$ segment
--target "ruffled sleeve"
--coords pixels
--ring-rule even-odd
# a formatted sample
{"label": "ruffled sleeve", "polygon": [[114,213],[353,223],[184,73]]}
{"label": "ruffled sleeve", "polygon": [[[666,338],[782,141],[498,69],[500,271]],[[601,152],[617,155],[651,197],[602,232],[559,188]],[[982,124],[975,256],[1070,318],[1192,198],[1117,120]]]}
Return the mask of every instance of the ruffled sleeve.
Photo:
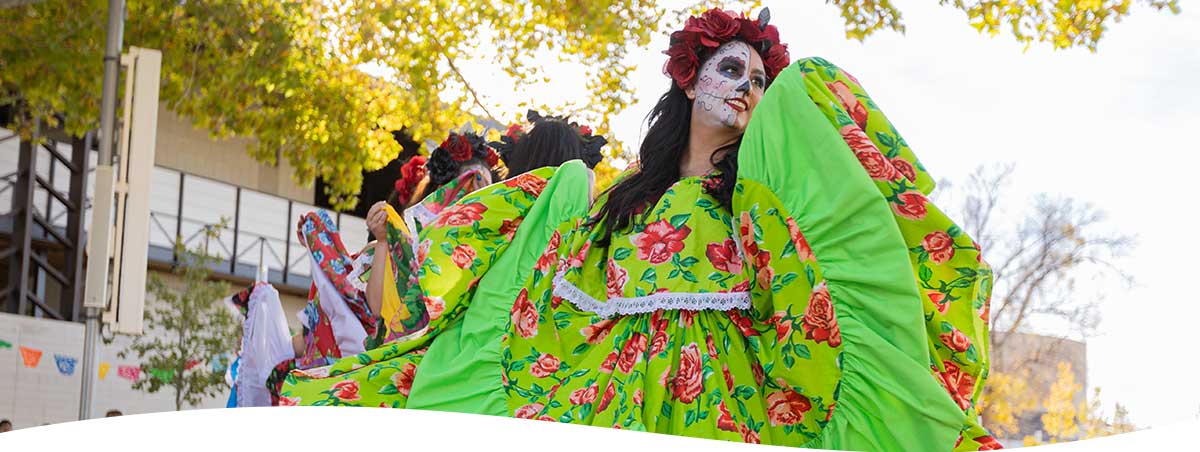
{"label": "ruffled sleeve", "polygon": [[989,365],[988,308],[992,284],[992,269],[983,261],[978,244],[926,197],[933,188],[933,181],[904,139],[854,77],[823,58],[811,58],[799,62],[809,94],[828,121],[834,126],[891,209],[893,221],[903,239],[922,304],[926,336],[931,353],[930,371],[967,417],[957,449],[972,450],[995,443],[979,422],[976,405],[981,394]]}
{"label": "ruffled sleeve", "polygon": [[853,450],[905,450],[921,446],[954,445],[965,417],[930,373],[930,350],[923,317],[922,302],[905,243],[888,204],[837,131],[812,101],[801,62],[782,72],[757,107],[740,147],[738,181],[731,209],[742,236],[742,248],[756,277],[752,314],[760,321],[797,328],[804,354],[790,341],[783,345],[784,368],[771,370],[784,383],[804,380],[805,369],[786,365],[789,353],[795,359],[830,362],[825,353],[838,353],[834,360],[842,375],[833,392],[822,430],[805,447]]}

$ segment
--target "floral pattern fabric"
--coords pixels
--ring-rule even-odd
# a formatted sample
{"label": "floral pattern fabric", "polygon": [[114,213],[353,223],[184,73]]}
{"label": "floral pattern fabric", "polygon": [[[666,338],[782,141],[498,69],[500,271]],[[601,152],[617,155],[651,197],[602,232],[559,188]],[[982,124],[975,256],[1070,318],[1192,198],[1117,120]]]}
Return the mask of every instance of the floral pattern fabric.
{"label": "floral pattern fabric", "polygon": [[988,315],[992,281],[992,271],[983,259],[979,245],[925,197],[933,190],[934,182],[908,145],[866,93],[855,78],[824,59],[812,58],[799,62],[812,97],[822,111],[837,127],[843,138],[893,209],[897,225],[909,247],[915,277],[924,297],[925,322],[931,351],[930,362],[931,372],[967,416],[957,449],[976,450],[997,444],[980,424],[976,404],[982,391],[988,368]]}
{"label": "floral pattern fabric", "polygon": [[[506,395],[508,416],[744,442],[795,446],[818,445],[837,424],[840,397],[864,379],[848,379],[845,358],[855,336],[843,335],[843,326],[859,313],[843,311],[794,212],[764,186],[740,181],[735,189],[738,211],[721,205],[703,190],[707,178],[684,178],[675,184],[627,229],[603,242],[586,217],[547,227],[555,231],[502,322],[505,333],[500,345],[501,381],[477,383],[500,386]],[[926,326],[930,369],[910,383],[928,386],[966,419],[956,444],[910,444],[914,448],[990,449],[996,444],[977,421],[974,405],[987,371],[987,303],[991,275],[973,242],[925,198],[933,186],[930,176],[854,78],[821,59],[805,59],[791,68],[802,72],[808,95],[837,131],[889,206],[911,257],[911,280],[920,288],[925,315],[902,320]],[[419,336],[396,341],[317,370],[289,374],[282,393],[290,404],[404,407],[425,346],[468,308],[480,277],[490,271],[512,271],[490,267],[545,186],[545,177],[521,177],[481,190],[448,207],[420,233],[416,291],[405,296],[422,298],[441,312]],[[591,209],[593,215],[605,201],[602,196]]]}

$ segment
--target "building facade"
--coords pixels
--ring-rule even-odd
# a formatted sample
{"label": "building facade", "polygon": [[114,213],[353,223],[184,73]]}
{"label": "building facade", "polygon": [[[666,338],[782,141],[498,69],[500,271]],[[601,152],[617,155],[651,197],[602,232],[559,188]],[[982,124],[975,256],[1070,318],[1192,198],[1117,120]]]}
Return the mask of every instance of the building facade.
{"label": "building facade", "polygon": [[[91,219],[92,172],[98,155],[90,137],[67,137],[52,130],[39,131],[44,142],[25,141],[11,131],[0,128],[0,289],[0,415],[22,428],[77,419],[82,369],[83,331],[81,302],[87,262],[83,252]],[[280,291],[285,313],[302,310],[311,283],[309,261],[294,232],[299,215],[323,205],[312,185],[295,182],[286,160],[274,166],[257,163],[247,152],[251,138],[216,140],[165,108],[160,106],[150,204],[149,263],[146,270],[172,284],[170,270],[176,263],[175,246],[204,247],[221,260],[213,269],[214,278],[229,282],[235,291],[253,282],[259,266],[267,267],[269,280]],[[163,393],[148,395],[132,390],[130,375],[138,363],[117,356],[133,339],[117,335],[99,345],[98,359],[100,367],[93,405],[95,417],[115,408],[127,414],[174,410],[174,396]],[[342,231],[346,247],[355,250],[365,245],[368,237],[364,220],[352,213],[331,213]],[[224,222],[228,225],[215,239],[206,239],[204,231]],[[202,407],[224,407],[227,392],[203,403]],[[298,320],[289,314],[290,327],[298,329]]]}

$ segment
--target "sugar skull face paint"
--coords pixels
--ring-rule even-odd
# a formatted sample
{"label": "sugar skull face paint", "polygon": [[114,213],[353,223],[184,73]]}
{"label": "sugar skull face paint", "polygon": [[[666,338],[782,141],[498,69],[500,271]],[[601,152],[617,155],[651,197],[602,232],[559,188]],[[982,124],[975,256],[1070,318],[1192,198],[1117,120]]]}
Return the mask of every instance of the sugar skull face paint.
{"label": "sugar skull face paint", "polygon": [[715,127],[724,127],[744,129],[749,120],[751,112],[761,97],[766,84],[765,70],[760,56],[748,45],[739,41],[731,41],[720,46],[703,64],[692,94],[694,99],[693,114],[700,123]]}

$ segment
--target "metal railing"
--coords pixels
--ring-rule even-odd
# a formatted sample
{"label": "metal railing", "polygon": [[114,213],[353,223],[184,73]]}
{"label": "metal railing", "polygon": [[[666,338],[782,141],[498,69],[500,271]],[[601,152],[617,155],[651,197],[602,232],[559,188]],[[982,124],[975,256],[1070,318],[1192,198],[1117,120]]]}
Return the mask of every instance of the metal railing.
{"label": "metal railing", "polygon": [[[150,231],[148,241],[150,261],[162,264],[177,264],[176,246],[193,249],[203,247],[219,259],[211,269],[219,273],[251,279],[257,277],[259,267],[266,267],[269,282],[305,291],[311,282],[310,268],[306,251],[296,235],[296,225],[300,215],[318,207],[234,185],[162,167],[156,167],[151,196]],[[351,215],[331,212],[350,251],[357,251],[367,240],[365,220]],[[0,168],[0,198],[13,189],[17,175],[15,168]],[[66,211],[58,211],[49,217],[56,230],[65,221]],[[211,238],[208,233],[221,224],[223,220],[227,222],[225,229]],[[14,210],[11,205],[0,206],[0,217]],[[0,222],[0,228],[10,227]],[[89,197],[85,206],[92,205]]]}

